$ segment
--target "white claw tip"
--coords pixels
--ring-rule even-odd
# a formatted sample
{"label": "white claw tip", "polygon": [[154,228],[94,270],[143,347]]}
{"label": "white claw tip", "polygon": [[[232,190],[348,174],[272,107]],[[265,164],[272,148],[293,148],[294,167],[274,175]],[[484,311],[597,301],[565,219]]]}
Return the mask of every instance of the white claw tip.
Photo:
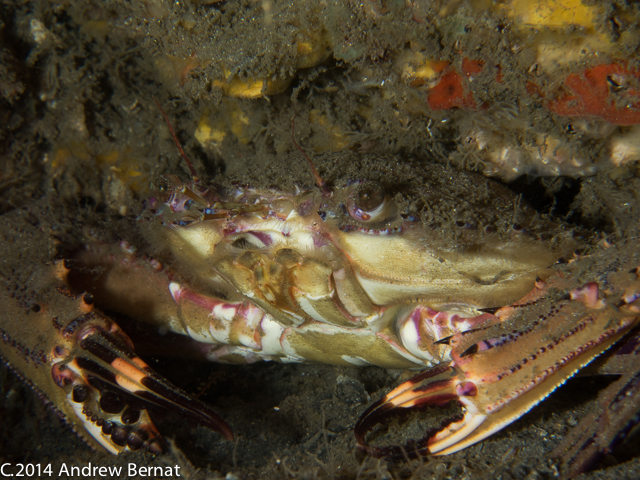
{"label": "white claw tip", "polygon": [[173,282],[172,281],[169,285],[169,289],[172,296],[175,302],[177,303],[179,299],[182,288],[180,284]]}

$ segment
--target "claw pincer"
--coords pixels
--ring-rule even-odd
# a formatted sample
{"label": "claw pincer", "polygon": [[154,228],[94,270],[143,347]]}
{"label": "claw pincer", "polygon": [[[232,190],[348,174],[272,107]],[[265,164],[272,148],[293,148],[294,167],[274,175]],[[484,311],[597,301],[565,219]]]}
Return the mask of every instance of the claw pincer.
{"label": "claw pincer", "polygon": [[[143,448],[152,453],[158,453],[164,449],[164,443],[149,415],[148,410],[167,409],[175,411],[184,417],[219,432],[227,439],[234,439],[230,427],[206,405],[196,400],[158,375],[134,352],[131,340],[115,323],[93,308],[93,297],[88,294],[79,296],[71,293],[66,286],[57,283],[51,270],[48,275],[43,271],[43,277],[51,279],[49,284],[45,283],[37,295],[39,308],[28,315],[5,293],[0,294],[0,303],[3,308],[2,336],[4,343],[1,353],[11,367],[40,391],[44,399],[70,423],[76,432],[92,445],[100,445],[112,453]],[[17,338],[30,339],[35,345],[22,344]],[[35,358],[31,352],[40,347],[42,353]]]}
{"label": "claw pincer", "polygon": [[[450,340],[452,360],[450,364],[427,370],[405,382],[369,408],[357,422],[355,430],[358,447],[372,456],[396,458],[431,454],[444,455],[456,452],[484,439],[517,419],[546,397],[580,369],[616,342],[638,322],[636,298],[627,294],[617,303],[612,295],[604,295],[594,281],[569,290],[570,281],[557,275],[548,281],[548,285],[512,306],[496,311],[500,323],[490,327],[455,334]],[[462,408],[462,414],[443,420],[439,428],[431,428],[422,439],[408,442],[405,446],[396,445],[375,447],[367,445],[365,437],[376,425],[405,409],[429,406],[443,406],[456,400]],[[525,328],[513,329],[513,322],[525,313],[531,321],[524,323]]]}

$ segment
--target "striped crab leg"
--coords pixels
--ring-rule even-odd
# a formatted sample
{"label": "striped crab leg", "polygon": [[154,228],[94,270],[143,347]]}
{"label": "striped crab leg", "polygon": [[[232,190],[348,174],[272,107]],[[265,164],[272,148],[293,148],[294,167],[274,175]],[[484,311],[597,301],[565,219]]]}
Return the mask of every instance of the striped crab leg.
{"label": "striped crab leg", "polygon": [[[519,302],[520,307],[508,307],[496,313],[503,323],[487,329],[458,333],[451,338],[452,363],[419,374],[398,387],[368,409],[356,424],[355,435],[360,449],[373,456],[402,458],[405,453],[411,456],[431,454],[444,455],[456,452],[484,439],[518,419],[589,362],[616,342],[639,321],[637,301],[640,285],[634,283],[635,295],[627,294],[607,297],[595,282],[589,283],[580,288],[568,289],[566,279],[558,276],[550,279],[543,293],[535,293],[533,301]],[[462,415],[444,420],[438,428],[431,429],[422,439],[399,446],[376,447],[367,445],[365,437],[369,431],[389,417],[410,408],[444,405],[456,400],[462,407]],[[514,325],[524,313],[529,322],[519,329]]]}
{"label": "striped crab leg", "polygon": [[198,293],[176,283],[171,283],[170,290],[182,317],[190,320],[186,332],[196,340],[202,342],[201,349],[205,350],[205,356],[212,361],[227,363],[251,363],[262,360],[276,360],[284,362],[320,362],[342,365],[380,365],[394,367],[402,366],[413,368],[422,362],[404,347],[398,339],[392,339],[366,328],[350,328],[327,324],[311,319],[304,319],[297,325],[284,325],[260,307],[247,300],[231,302]]}

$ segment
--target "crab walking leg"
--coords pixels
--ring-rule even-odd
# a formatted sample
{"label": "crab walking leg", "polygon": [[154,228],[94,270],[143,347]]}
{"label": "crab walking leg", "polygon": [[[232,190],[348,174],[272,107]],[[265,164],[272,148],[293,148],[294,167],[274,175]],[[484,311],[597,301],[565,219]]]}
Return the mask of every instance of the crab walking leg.
{"label": "crab walking leg", "polygon": [[[178,314],[188,335],[202,343],[201,347],[209,360],[228,363],[250,363],[261,360],[275,360],[285,362],[320,362],[341,365],[377,365],[393,368],[416,368],[424,365],[423,360],[413,354],[401,344],[401,340],[391,334],[392,327],[379,332],[364,328],[350,328],[327,324],[309,319],[300,321],[299,325],[284,325],[262,309],[248,300],[231,302],[196,292],[173,281],[169,288],[178,308]],[[398,312],[394,309],[388,312],[393,319]]]}
{"label": "crab walking leg", "polygon": [[[640,405],[640,363],[637,359],[640,355],[640,331],[636,329],[625,337],[616,352],[602,365],[598,368],[598,373],[621,376],[598,394],[597,406],[570,431],[552,453],[550,457],[561,458],[565,473],[570,479],[587,471],[606,455],[610,453],[630,434],[640,421],[638,410]],[[640,277],[640,268],[636,267],[629,272],[636,275],[635,282],[626,287],[620,305],[626,304],[631,309],[640,314]]]}
{"label": "crab walking leg", "polygon": [[[57,411],[88,444],[102,447],[112,453],[143,448],[155,453],[163,450],[162,441],[146,410],[150,407],[169,409],[221,433],[227,439],[233,439],[230,427],[207,406],[190,397],[155,373],[134,353],[130,340],[115,323],[93,308],[93,297],[89,295],[76,296],[55,281],[53,268],[42,267],[40,273],[41,283],[27,299],[13,296],[4,289],[0,290],[0,308],[2,312],[0,354],[15,371],[38,391],[43,399]],[[36,309],[24,309],[24,301],[37,305]]]}
{"label": "crab walking leg", "polygon": [[[173,281],[168,287],[178,307],[178,313],[185,332],[199,342],[209,360],[230,363],[250,363],[261,360],[278,360],[286,362],[319,362],[343,365],[377,365],[392,368],[417,368],[439,364],[449,359],[450,346],[445,343],[437,344],[438,340],[448,337],[455,333],[488,326],[502,321],[493,315],[462,316],[448,311],[441,312],[425,306],[403,305],[382,309],[371,317],[387,326],[378,331],[368,328],[342,327],[308,319],[297,325],[286,326],[249,300],[230,302],[208,295],[203,295]],[[207,350],[206,344],[213,344]]]}
{"label": "crab walking leg", "polygon": [[[638,322],[637,294],[627,292],[617,304],[600,298],[601,292],[596,283],[589,283],[580,288],[572,289],[559,302],[553,303],[545,298],[527,305],[527,318],[536,318],[523,330],[510,330],[509,320],[517,315],[517,309],[511,309],[509,314],[496,313],[504,322],[489,329],[457,334],[451,338],[453,360],[450,365],[436,368],[420,374],[401,385],[367,410],[357,423],[355,432],[359,447],[373,456],[402,457],[403,451],[410,455],[431,454],[443,455],[453,453],[480,441],[508,425],[528,411],[584,366],[616,342]],[[365,436],[373,427],[392,415],[404,409],[429,405],[442,405],[457,399],[462,407],[463,415],[442,421],[441,428],[431,429],[424,438],[403,446],[372,447],[365,444]]]}
{"label": "crab walking leg", "polygon": [[605,456],[611,453],[617,445],[623,442],[640,422],[638,411],[640,404],[640,365],[637,360],[640,353],[640,332],[636,329],[632,335],[625,338],[624,343],[603,367],[599,368],[599,373],[609,373],[622,376],[599,393],[597,400],[597,407],[584,417],[564,438],[551,454],[552,458],[560,458],[564,467],[563,471],[568,478],[572,478],[588,471]]}
{"label": "crab walking leg", "polygon": [[280,345],[280,338],[284,330],[282,326],[273,320],[271,316],[247,300],[234,302],[229,302],[210,296],[205,296],[184,287],[173,281],[169,286],[169,290],[178,308],[178,315],[181,320],[186,334],[201,343],[213,345],[207,348],[206,355],[209,360],[233,363],[251,363],[261,360],[270,360],[273,355],[279,356],[283,354]]}
{"label": "crab walking leg", "polygon": [[[85,290],[93,294],[97,304],[106,309],[122,313],[162,329],[191,337],[198,343],[187,353],[225,363],[250,363],[263,360],[275,360],[285,362],[301,362],[310,361],[343,365],[377,365],[390,368],[420,368],[425,366],[425,354],[418,357],[407,348],[396,332],[395,321],[409,315],[415,306],[395,306],[373,314],[370,318],[383,326],[373,329],[363,320],[361,328],[330,325],[301,316],[304,312],[271,311],[246,296],[228,289],[228,284],[221,279],[214,289],[221,293],[203,293],[194,291],[172,279],[172,275],[157,263],[138,257],[131,248],[99,246],[94,245],[78,255],[69,264],[66,280],[77,291]],[[449,349],[448,345],[437,345],[431,350],[436,351],[437,362],[441,361],[442,351]]]}

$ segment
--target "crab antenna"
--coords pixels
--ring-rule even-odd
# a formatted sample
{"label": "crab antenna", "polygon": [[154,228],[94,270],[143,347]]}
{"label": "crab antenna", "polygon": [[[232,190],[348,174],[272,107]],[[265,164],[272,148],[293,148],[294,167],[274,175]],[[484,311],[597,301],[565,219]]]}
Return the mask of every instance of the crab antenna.
{"label": "crab antenna", "polygon": [[200,180],[195,169],[185,153],[177,138],[176,134],[168,117],[158,101],[153,97],[152,97],[154,101],[157,105],[165,119],[174,141],[177,147],[179,152],[186,163],[190,171],[194,184],[199,184]]}
{"label": "crab antenna", "polygon": [[312,161],[308,156],[304,150],[298,144],[295,139],[295,113],[291,120],[291,135],[292,141],[295,146],[302,154],[305,159],[309,165],[313,175],[319,187],[322,191],[324,197],[331,197],[331,192],[326,183],[319,174]]}

